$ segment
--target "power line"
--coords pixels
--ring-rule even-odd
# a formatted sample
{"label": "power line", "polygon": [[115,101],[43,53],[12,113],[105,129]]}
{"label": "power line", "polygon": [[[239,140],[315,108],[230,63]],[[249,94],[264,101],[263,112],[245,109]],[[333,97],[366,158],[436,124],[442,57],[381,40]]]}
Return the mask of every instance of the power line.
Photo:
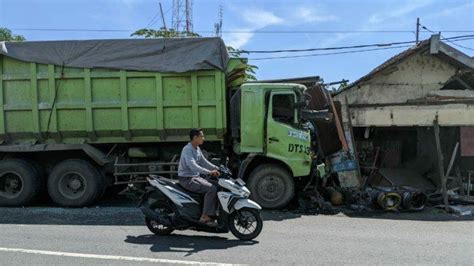
{"label": "power line", "polygon": [[411,44],[417,42],[415,41],[405,41],[403,42],[382,43],[376,44],[372,44],[358,45],[350,46],[330,47],[318,48],[298,49],[294,49],[272,50],[244,50],[241,52],[248,53],[286,53],[299,52],[320,51],[331,50],[352,49],[362,48],[373,47],[380,47],[396,45],[407,44]]}
{"label": "power line", "polygon": [[455,43],[454,42],[454,41],[447,40],[445,39],[441,39],[444,40],[445,40],[449,42],[454,45],[459,47],[462,48],[469,50],[474,51],[474,49],[469,47],[465,46]]}
{"label": "power line", "polygon": [[[355,49],[373,47],[385,47],[397,45],[410,44],[416,43],[416,41],[406,41],[402,42],[383,43],[373,44],[355,45],[351,46],[329,47],[318,48],[296,49],[269,50],[242,50],[242,52],[247,53],[264,53],[262,54],[271,53],[287,53],[302,52],[317,51],[336,50]],[[474,35],[465,35],[461,36],[457,36],[443,39],[449,41],[464,40],[468,38],[474,38]]]}
{"label": "power line", "polygon": [[159,4],[161,17],[162,18],[162,22],[163,24],[162,26],[166,32],[167,30],[166,23],[163,11],[161,1]]}
{"label": "power line", "polygon": [[347,54],[360,53],[365,52],[382,50],[395,49],[402,48],[411,47],[411,45],[402,45],[398,46],[380,48],[366,49],[350,51],[338,52],[325,53],[311,54],[302,55],[286,56],[265,57],[259,58],[249,58],[249,60],[265,60],[278,59],[297,58],[310,57],[325,56],[330,55]]}
{"label": "power line", "polygon": [[16,29],[12,29],[10,30],[19,31],[44,31],[63,32],[131,32],[135,30],[114,29],[63,29],[51,28],[47,29],[43,28],[28,28],[30,29],[24,28],[18,28]]}
{"label": "power line", "polygon": [[155,23],[156,23],[157,18],[160,14],[160,11],[158,11],[155,15],[150,21],[145,28],[147,28],[154,24]]}
{"label": "power line", "polygon": [[[285,50],[249,51],[243,50],[243,52],[250,53],[272,53],[295,52],[322,51],[327,50],[353,49],[356,48],[379,47],[396,45],[405,44],[411,44],[417,41],[407,41],[405,42],[399,42],[387,43],[375,44],[359,45],[351,46],[333,47],[319,48],[299,49]],[[47,29],[41,28],[14,28],[11,30],[22,31],[44,31],[63,32],[67,31],[72,32],[131,32],[131,30],[119,29],[67,29],[51,28]],[[444,38],[441,40],[445,40],[455,45],[466,49],[473,50],[472,48],[467,47],[454,43],[454,41],[467,40],[474,36],[474,35],[462,35],[448,38]],[[234,32],[249,32],[247,31],[222,31],[225,33]],[[423,26],[423,29],[433,33],[437,33],[430,30],[427,27]],[[474,32],[474,31],[443,31],[446,32]],[[213,31],[197,31],[200,32],[204,32],[213,33]],[[361,31],[349,31],[352,32],[363,32]],[[381,31],[369,31],[372,32],[383,32]],[[296,32],[295,33],[302,33],[305,31]],[[165,13],[165,14],[169,12],[170,8]],[[395,32],[393,31],[383,31],[386,32]],[[326,32],[330,32],[330,31],[323,31]],[[338,31],[331,31],[334,32]]]}
{"label": "power line", "polygon": [[277,30],[263,30],[249,31],[236,30],[232,31],[226,31],[224,32],[235,33],[253,33],[260,34],[258,33],[272,34],[281,34],[279,33],[288,34],[294,34],[315,33],[324,33],[322,34],[329,33],[414,33],[414,31],[410,30],[297,30],[293,31]]}
{"label": "power line", "polygon": [[[448,39],[452,42],[456,42],[470,40],[474,39],[474,37],[468,37],[470,38],[465,37],[467,38],[454,39],[456,40]],[[441,38],[441,40],[445,40],[445,38]]]}
{"label": "power line", "polygon": [[472,39],[474,36],[474,35],[463,35],[459,36],[455,36],[447,38],[444,39],[455,40],[468,39]]}
{"label": "power line", "polygon": [[[474,49],[469,47],[464,46],[456,43],[453,41],[452,41],[448,38],[441,38],[441,40],[444,40],[458,47],[473,51],[474,51]],[[424,29],[432,33],[436,33],[435,34],[437,33],[429,29],[425,26],[420,24],[422,27]],[[440,37],[443,37],[440,32],[439,31]]]}
{"label": "power line", "polygon": [[[147,28],[154,25],[157,21],[159,15],[161,15],[162,11],[160,6],[160,9],[150,21],[145,28]],[[172,8],[171,6],[170,8],[168,8],[166,12],[164,12],[163,16],[167,14]],[[130,31],[128,30],[122,30],[125,31]],[[106,31],[110,31],[108,30],[103,30]],[[122,31],[121,29],[120,31]],[[160,4],[161,6],[161,3]]]}
{"label": "power line", "polygon": [[[352,49],[356,48],[379,47],[396,45],[405,44],[411,44],[417,41],[407,41],[405,42],[397,42],[389,43],[371,44],[363,45],[347,46],[337,47],[315,48],[303,49],[281,50],[276,50],[256,51],[248,50],[250,51],[243,50],[243,52],[250,53],[272,53],[295,52],[322,51],[327,50],[331,50]],[[78,32],[86,31],[91,32],[130,32],[129,30],[113,29],[61,29],[53,28],[47,29],[35,28],[23,29],[17,28],[19,29],[11,29],[18,31],[22,30],[35,31],[50,31],[61,32],[65,31]],[[458,41],[471,39],[474,35],[463,35],[447,38],[442,39],[450,42],[458,46],[471,50],[472,48],[467,47],[457,44],[453,43],[453,41]],[[435,34],[435,32],[430,30],[424,26],[422,28]],[[469,31],[456,31],[459,32],[471,32]],[[209,33],[213,33],[212,31],[208,31]],[[164,13],[166,14],[170,9]]]}
{"label": "power line", "polygon": [[[403,45],[391,46],[397,43],[390,43],[381,45],[392,45],[389,47],[375,48],[339,52],[323,53],[311,54],[299,55],[281,56],[269,57],[253,58],[249,58],[249,60],[267,60],[278,59],[299,58],[310,57],[323,56],[332,55],[345,54],[349,54],[365,52],[384,50],[403,48],[411,47],[411,45]],[[450,42],[454,44],[453,42],[469,40],[474,39],[474,35],[465,35],[463,36],[456,36],[448,38],[444,38],[442,39]],[[329,47],[325,48],[314,48],[319,49],[332,50],[335,48],[339,49],[344,47]],[[354,49],[362,46],[353,46],[350,48]],[[409,43],[409,42],[401,42],[398,44]],[[302,50],[308,51],[308,49],[304,49]],[[412,41],[411,43],[413,43],[416,41]],[[314,51],[312,48],[310,51]],[[371,47],[370,45],[366,47]],[[345,49],[350,49],[346,47]]]}
{"label": "power line", "polygon": [[[343,30],[311,31],[305,30],[297,31],[288,31],[268,30],[254,31],[228,30],[226,31],[222,31],[222,33],[242,33],[265,34],[319,34],[342,33],[416,33],[411,30]],[[21,31],[52,31],[75,32],[132,32],[136,30],[130,29],[70,29],[66,28],[62,29],[58,28],[12,28],[12,30]],[[440,32],[449,33],[470,33],[474,32],[474,30],[443,30]],[[214,31],[210,30],[197,30],[196,33],[214,33]],[[172,9],[168,9],[165,13],[165,16],[168,12]]]}

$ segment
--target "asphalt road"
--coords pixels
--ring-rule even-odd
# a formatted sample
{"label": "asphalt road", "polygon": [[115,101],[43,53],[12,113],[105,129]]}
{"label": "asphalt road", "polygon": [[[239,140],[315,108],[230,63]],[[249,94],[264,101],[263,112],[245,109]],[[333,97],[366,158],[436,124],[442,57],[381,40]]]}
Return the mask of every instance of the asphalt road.
{"label": "asphalt road", "polygon": [[231,234],[213,234],[188,231],[180,231],[166,237],[153,236],[143,224],[141,214],[134,208],[105,208],[83,209],[38,208],[14,209],[0,208],[0,265],[74,265],[95,264],[110,265],[185,264],[227,263],[232,264],[411,264],[452,264],[474,265],[474,221],[470,220],[460,221],[457,217],[433,215],[414,216],[401,214],[379,215],[364,217],[340,214],[331,216],[321,215],[304,215],[280,212],[265,212],[263,233],[253,242],[240,242]]}

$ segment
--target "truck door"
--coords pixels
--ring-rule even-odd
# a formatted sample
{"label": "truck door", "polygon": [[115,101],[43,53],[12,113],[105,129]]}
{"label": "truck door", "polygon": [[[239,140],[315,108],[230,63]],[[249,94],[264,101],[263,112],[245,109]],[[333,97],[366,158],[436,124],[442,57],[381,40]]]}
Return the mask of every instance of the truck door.
{"label": "truck door", "polygon": [[275,91],[271,93],[267,118],[266,135],[266,156],[280,160],[288,164],[293,171],[294,176],[301,176],[309,174],[310,167],[309,165],[311,160],[310,155],[310,134],[305,130],[301,129],[296,126],[298,121],[296,109],[294,107],[297,99],[296,94],[292,91],[281,92]]}

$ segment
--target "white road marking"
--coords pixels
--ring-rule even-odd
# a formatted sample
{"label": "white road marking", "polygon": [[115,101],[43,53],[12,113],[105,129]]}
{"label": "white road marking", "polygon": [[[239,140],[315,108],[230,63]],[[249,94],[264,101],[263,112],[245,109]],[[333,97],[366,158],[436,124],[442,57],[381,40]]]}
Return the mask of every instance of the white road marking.
{"label": "white road marking", "polygon": [[12,248],[8,248],[0,247],[0,251],[9,252],[17,252],[22,253],[42,255],[57,256],[67,257],[88,258],[94,259],[117,260],[129,261],[142,262],[148,262],[170,264],[198,265],[233,265],[229,264],[206,262],[190,261],[179,260],[175,260],[152,258],[141,257],[119,256],[110,255],[88,254],[80,253],[60,252],[54,251],[36,250],[30,249]]}

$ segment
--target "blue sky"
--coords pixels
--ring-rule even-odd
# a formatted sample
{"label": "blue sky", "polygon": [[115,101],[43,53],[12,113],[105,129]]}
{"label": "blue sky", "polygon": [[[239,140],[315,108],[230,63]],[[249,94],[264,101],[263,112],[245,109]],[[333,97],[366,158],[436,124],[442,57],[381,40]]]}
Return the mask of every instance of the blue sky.
{"label": "blue sky", "polygon": [[[255,50],[297,49],[406,41],[414,41],[416,17],[420,17],[421,23],[433,31],[441,31],[444,37],[474,34],[474,0],[387,0],[383,1],[367,0],[329,0],[325,1],[307,0],[241,0],[237,1],[213,0],[194,0],[194,30],[204,36],[212,36],[213,26],[218,19],[219,4],[223,6],[223,38],[226,43],[240,49]],[[92,39],[129,38],[131,31],[147,26],[159,10],[159,0],[0,0],[0,26],[9,28],[31,40]],[[258,65],[257,78],[262,79],[284,78],[319,75],[327,82],[345,79],[353,81],[364,75],[390,57],[407,48],[373,51],[373,52],[272,60],[251,60],[251,64]],[[126,30],[114,32],[97,32],[35,31],[18,29],[101,29]],[[167,26],[171,26],[172,0],[161,0],[165,14]],[[249,54],[248,58],[258,58],[272,56],[283,56],[289,54]],[[474,49],[474,39],[457,43]],[[456,47],[470,56],[474,56],[473,50]],[[348,31],[350,32],[307,33],[312,31]],[[428,38],[431,33],[422,30],[421,39]],[[161,20],[157,19],[152,27],[161,28]],[[259,33],[254,31],[279,32],[279,33]],[[366,32],[368,31],[392,31],[390,32]],[[449,31],[471,31],[469,32],[447,32]]]}

